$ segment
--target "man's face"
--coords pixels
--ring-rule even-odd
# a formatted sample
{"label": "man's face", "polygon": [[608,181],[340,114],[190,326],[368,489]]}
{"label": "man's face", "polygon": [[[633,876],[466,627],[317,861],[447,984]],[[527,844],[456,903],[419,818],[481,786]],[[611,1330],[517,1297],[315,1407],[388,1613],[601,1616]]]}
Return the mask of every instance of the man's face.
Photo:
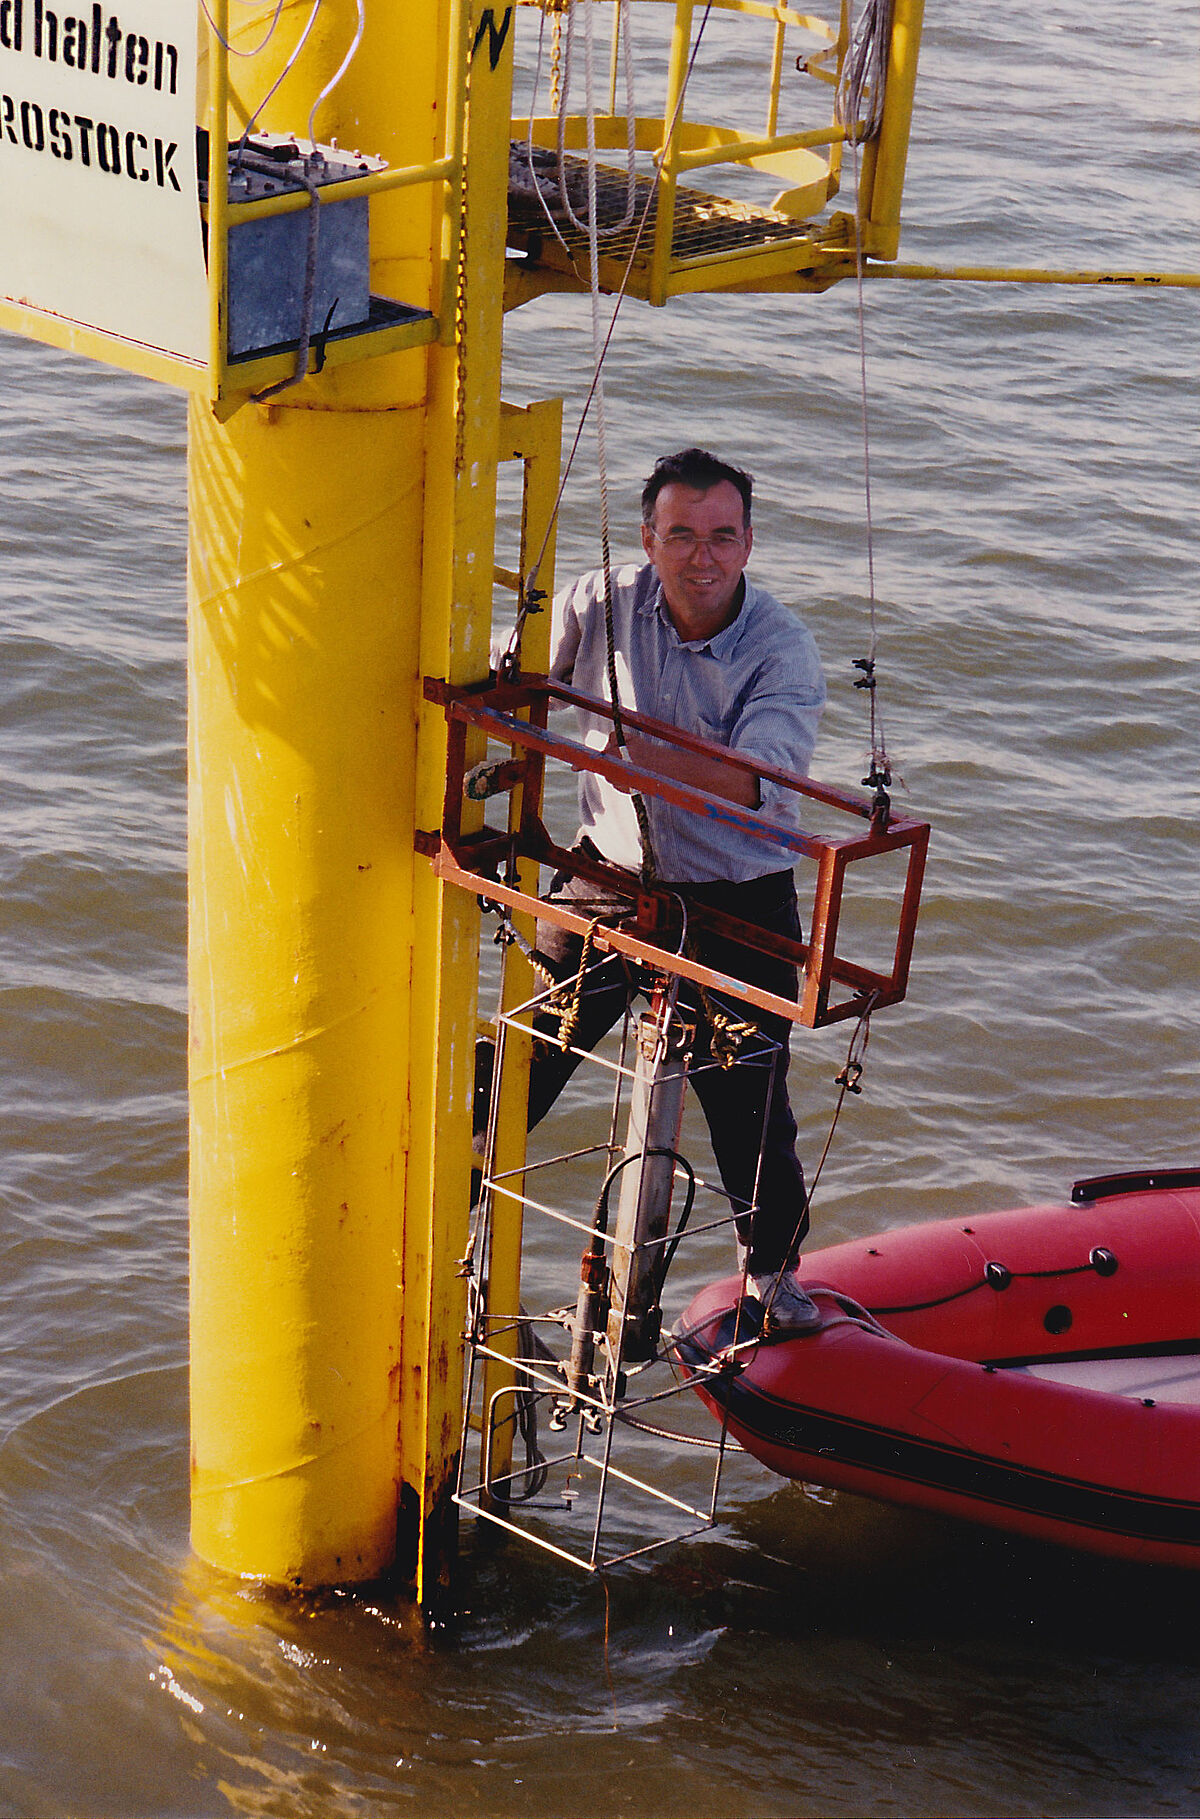
{"label": "man's face", "polygon": [[668,605],[680,634],[691,638],[713,635],[731,621],[742,575],[752,548],[752,530],[745,522],[741,496],[733,483],[724,480],[707,490],[698,490],[676,482],[666,484],[658,495],[651,524],[642,526],[643,547],[659,576]]}

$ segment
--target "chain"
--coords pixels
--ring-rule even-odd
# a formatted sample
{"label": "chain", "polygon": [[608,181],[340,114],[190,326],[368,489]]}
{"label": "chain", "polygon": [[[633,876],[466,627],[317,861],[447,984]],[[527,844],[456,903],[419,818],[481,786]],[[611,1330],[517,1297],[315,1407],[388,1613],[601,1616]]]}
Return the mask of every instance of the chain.
{"label": "chain", "polygon": [[[455,278],[454,320],[455,326],[455,439],[454,470],[456,479],[462,476],[466,460],[467,369],[467,307],[468,303],[467,262],[469,227],[469,173],[471,160],[469,154],[471,90],[474,53],[469,51],[465,73],[463,103],[463,134],[464,154],[461,161],[460,184],[458,254]],[[466,24],[468,45],[470,44],[473,19],[469,16]]]}
{"label": "chain", "polygon": [[562,73],[563,33],[561,12],[555,11],[552,20],[552,41],[550,83],[550,93],[551,109],[556,115],[560,112],[562,104]]}

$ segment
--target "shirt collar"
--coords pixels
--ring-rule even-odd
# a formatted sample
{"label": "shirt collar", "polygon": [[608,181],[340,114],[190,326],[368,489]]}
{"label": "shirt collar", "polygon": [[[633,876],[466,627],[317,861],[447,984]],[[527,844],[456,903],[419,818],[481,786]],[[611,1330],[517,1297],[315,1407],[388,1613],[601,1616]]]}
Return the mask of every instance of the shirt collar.
{"label": "shirt collar", "polygon": [[638,609],[648,616],[657,615],[665,628],[682,649],[708,652],[720,660],[728,660],[742,637],[756,591],[749,578],[744,576],[744,594],[739,612],[731,622],[710,638],[686,641],[679,636],[664,600],[661,584],[651,563],[649,566],[651,583]]}

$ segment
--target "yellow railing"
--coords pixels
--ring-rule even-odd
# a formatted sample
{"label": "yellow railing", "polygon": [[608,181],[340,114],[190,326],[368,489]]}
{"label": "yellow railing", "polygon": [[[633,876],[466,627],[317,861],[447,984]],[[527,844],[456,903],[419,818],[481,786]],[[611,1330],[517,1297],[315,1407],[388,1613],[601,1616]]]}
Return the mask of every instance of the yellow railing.
{"label": "yellow railing", "polygon": [[[652,4],[670,4],[675,8],[662,117],[639,117],[634,124],[635,149],[651,154],[655,166],[657,194],[653,234],[645,240],[650,269],[648,300],[662,304],[670,291],[678,180],[685,173],[722,166],[738,166],[772,175],[783,185],[770,207],[800,223],[818,213],[838,190],[845,130],[835,119],[809,130],[778,131],[786,36],[789,27],[814,35],[820,47],[799,62],[805,74],[830,84],[838,81],[850,39],[850,0],[841,0],[834,22],[762,0],[712,0],[712,9],[767,22],[772,28],[769,66],[765,77],[764,129],[758,134],[689,118],[684,105],[691,75],[696,15],[708,12],[694,0],[648,0]],[[616,111],[620,16],[614,5],[609,80],[608,113],[592,120],[593,143],[600,151],[626,148],[628,124]],[[558,146],[560,122],[554,115],[536,117],[532,123],[533,142],[546,147]],[[564,147],[578,151],[586,146],[588,125],[584,116],[572,115],[562,125]],[[526,138],[530,132],[530,121],[514,121],[514,137]],[[562,10],[551,0],[546,9],[554,15]],[[519,0],[523,5],[539,5],[543,0]]]}
{"label": "yellow railing", "polygon": [[[209,370],[183,382],[207,394],[223,417],[253,394],[286,380],[295,367],[297,353],[288,350],[230,360],[228,349],[229,232],[239,225],[305,210],[315,204],[307,190],[294,190],[241,202],[229,201],[227,168],[231,108],[228,0],[214,0],[206,8],[208,52],[208,198],[205,210],[208,250]],[[466,73],[466,6],[459,6],[447,76],[444,155],[429,161],[370,173],[330,184],[315,193],[321,207],[363,197],[369,199],[419,185],[442,185],[447,231],[444,252],[447,266],[457,257],[457,225],[461,210]],[[310,351],[308,371],[326,363],[333,366],[431,342],[452,332],[452,324],[441,322],[429,311],[417,306],[396,319],[336,336]],[[453,285],[442,282],[442,295],[453,295]]]}
{"label": "yellow railing", "polygon": [[[882,54],[884,71],[871,120],[842,121],[831,97],[820,105],[826,121],[780,131],[785,66],[837,92],[852,51],[851,0],[832,0],[831,17],[823,18],[759,0],[638,0],[639,9],[668,4],[673,8],[662,115],[633,121],[634,146],[653,161],[654,222],[637,235],[635,293],[658,305],[677,293],[702,289],[822,289],[853,270],[856,247],[868,259],[895,260],[899,244],[901,206],[925,0],[893,0]],[[711,60],[706,68],[702,34],[712,11],[768,23],[773,35],[764,71],[762,131],[705,122],[693,117],[706,106],[688,92],[711,84]],[[617,111],[621,9],[614,3],[606,113],[594,117],[542,115],[514,122],[514,137],[577,152],[591,144],[604,153],[627,149],[629,125]],[[702,196],[699,210],[689,210],[686,236],[681,225],[688,190],[681,178],[730,166],[775,177],[783,186],[760,214],[762,235],[704,230],[718,219],[753,222],[756,210],[733,198]],[[857,142],[854,212],[814,225],[843,182],[845,144]],[[599,245],[602,282],[615,287],[631,251],[630,234]],[[519,0],[519,5],[540,5],[553,19],[559,53],[568,0]],[[567,267],[545,235],[540,259],[567,280]],[[537,293],[536,279],[528,273],[513,285],[512,302]],[[817,47],[794,56],[796,30],[806,32]],[[569,271],[578,278],[580,248],[573,244]],[[650,191],[642,171],[642,209]]]}

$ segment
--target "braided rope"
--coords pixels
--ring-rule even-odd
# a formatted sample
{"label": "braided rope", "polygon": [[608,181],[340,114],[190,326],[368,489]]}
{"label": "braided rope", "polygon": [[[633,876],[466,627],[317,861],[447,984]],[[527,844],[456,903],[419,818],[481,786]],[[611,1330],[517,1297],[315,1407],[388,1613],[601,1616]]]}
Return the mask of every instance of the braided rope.
{"label": "braided rope", "polygon": [[710,1055],[722,1070],[727,1071],[735,1064],[742,1045],[748,1038],[759,1033],[756,1023],[719,1010],[713,1003],[706,989],[701,986],[699,992],[702,1009],[710,1027]]}
{"label": "braided rope", "polygon": [[566,1051],[571,1045],[577,1032],[581,1012],[585,975],[590,962],[596,934],[601,924],[601,917],[594,916],[585,934],[572,995],[561,1008],[556,1000],[551,1000],[546,1007],[559,1013],[560,1021],[558,1041],[561,1050]]}
{"label": "braided rope", "polygon": [[892,30],[893,0],[867,0],[852,49],[844,64],[834,109],[839,122],[849,130],[855,189],[855,239],[856,303],[860,381],[862,456],[870,622],[868,656],[852,660],[860,673],[853,686],[866,691],[869,702],[870,770],[863,782],[876,790],[874,806],[885,827],[890,803],[886,792],[892,778],[881,709],[877,699],[876,659],[878,642],[865,323],[864,263],[859,145],[878,136],[882,123],[888,52]]}
{"label": "braided rope", "polygon": [[571,0],[566,17],[565,45],[562,60],[557,143],[560,196],[567,219],[578,232],[605,238],[621,234],[632,224],[636,208],[636,118],[629,8],[629,0],[618,0],[618,29],[622,44],[626,99],[627,202],[623,218],[600,230],[597,219],[595,151],[594,58],[593,15],[595,0],[585,0],[585,70],[588,171],[588,218],[586,223],[576,215],[570,199],[566,176],[565,139],[568,112],[576,0]]}

